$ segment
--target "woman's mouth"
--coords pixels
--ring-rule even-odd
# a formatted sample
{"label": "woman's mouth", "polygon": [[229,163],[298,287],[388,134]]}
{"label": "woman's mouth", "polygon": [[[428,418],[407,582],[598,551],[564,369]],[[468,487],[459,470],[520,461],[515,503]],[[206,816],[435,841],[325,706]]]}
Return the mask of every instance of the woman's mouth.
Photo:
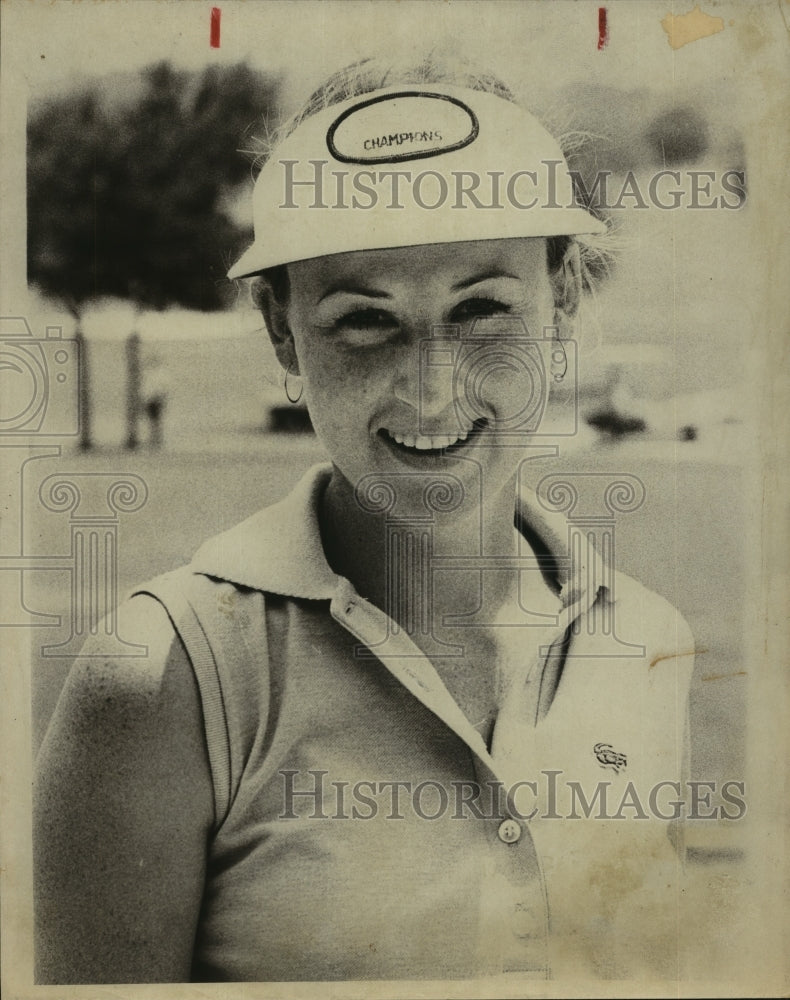
{"label": "woman's mouth", "polygon": [[429,456],[451,455],[460,450],[475,439],[486,424],[486,419],[480,419],[475,421],[466,428],[450,434],[435,434],[429,435],[402,433],[386,428],[381,429],[379,433],[392,449],[400,453],[416,457]]}

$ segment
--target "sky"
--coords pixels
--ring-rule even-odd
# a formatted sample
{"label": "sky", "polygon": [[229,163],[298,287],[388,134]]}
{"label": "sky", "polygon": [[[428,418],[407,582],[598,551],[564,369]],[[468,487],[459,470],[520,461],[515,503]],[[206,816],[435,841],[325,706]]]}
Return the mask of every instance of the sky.
{"label": "sky", "polygon": [[[13,75],[26,81],[32,94],[66,86],[77,77],[135,69],[160,59],[194,70],[210,63],[248,62],[257,68],[286,71],[292,100],[343,64],[374,54],[396,56],[434,45],[474,57],[523,89],[523,97],[585,79],[612,87],[669,87],[679,92],[709,90],[712,82],[737,79],[758,51],[775,43],[783,21],[776,2],[707,3],[704,10],[724,19],[724,31],[674,51],[660,22],[669,13],[684,14],[692,5],[647,0],[615,0],[607,5],[609,42],[598,50],[598,3],[585,0],[456,2],[445,0],[235,0],[231,2],[190,0],[8,0],[3,5],[4,35],[12,39]],[[209,47],[211,6],[221,9],[220,47]]]}

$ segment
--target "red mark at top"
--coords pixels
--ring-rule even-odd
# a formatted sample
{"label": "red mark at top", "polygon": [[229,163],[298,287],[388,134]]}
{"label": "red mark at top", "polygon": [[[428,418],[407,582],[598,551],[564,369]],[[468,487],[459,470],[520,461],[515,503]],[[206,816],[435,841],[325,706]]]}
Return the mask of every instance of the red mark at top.
{"label": "red mark at top", "polygon": [[210,46],[213,48],[220,48],[220,34],[221,12],[220,8],[215,7],[211,9],[210,26]]}
{"label": "red mark at top", "polygon": [[598,40],[597,47],[599,51],[603,50],[608,41],[608,36],[607,9],[601,6],[598,10]]}

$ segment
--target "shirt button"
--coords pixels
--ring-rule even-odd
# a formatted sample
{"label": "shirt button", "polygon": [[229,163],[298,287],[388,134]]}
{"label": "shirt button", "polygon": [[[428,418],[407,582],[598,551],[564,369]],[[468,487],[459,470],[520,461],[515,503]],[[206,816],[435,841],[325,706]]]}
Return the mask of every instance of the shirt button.
{"label": "shirt button", "polygon": [[514,819],[506,819],[500,825],[498,829],[498,835],[501,841],[508,844],[516,843],[520,838],[522,831],[520,826]]}

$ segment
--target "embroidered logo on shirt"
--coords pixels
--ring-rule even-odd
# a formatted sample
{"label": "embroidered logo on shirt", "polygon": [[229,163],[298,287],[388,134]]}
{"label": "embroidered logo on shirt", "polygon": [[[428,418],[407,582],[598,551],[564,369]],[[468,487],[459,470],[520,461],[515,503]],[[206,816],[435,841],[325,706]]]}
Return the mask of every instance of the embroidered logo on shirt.
{"label": "embroidered logo on shirt", "polygon": [[610,768],[617,773],[627,768],[627,758],[625,754],[615,751],[610,744],[602,743],[597,743],[592,750],[600,764],[604,768]]}

